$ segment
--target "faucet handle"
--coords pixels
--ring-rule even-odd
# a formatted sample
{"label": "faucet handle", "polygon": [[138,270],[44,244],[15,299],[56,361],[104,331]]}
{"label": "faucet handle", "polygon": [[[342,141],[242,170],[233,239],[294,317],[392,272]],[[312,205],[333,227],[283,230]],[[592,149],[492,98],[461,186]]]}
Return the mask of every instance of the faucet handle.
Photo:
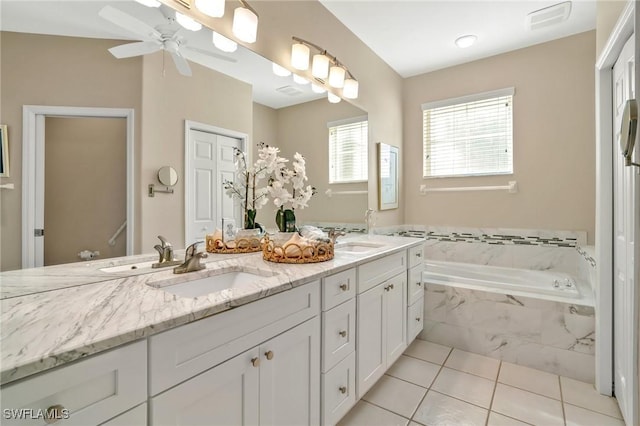
{"label": "faucet handle", "polygon": [[161,243],[161,247],[165,248],[166,247],[172,247],[172,244],[164,237],[160,235],[157,236]]}
{"label": "faucet handle", "polygon": [[197,253],[197,248],[198,244],[202,243],[204,241],[197,241],[189,245],[185,250],[185,256],[187,259],[196,255]]}

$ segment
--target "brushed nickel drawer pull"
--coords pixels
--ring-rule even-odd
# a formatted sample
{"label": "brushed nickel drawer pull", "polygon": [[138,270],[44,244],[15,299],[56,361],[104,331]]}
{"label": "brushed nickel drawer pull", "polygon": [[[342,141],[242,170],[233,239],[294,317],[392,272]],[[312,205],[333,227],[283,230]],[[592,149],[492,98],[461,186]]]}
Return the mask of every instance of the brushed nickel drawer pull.
{"label": "brushed nickel drawer pull", "polygon": [[420,317],[416,317],[416,321],[419,322],[421,321],[421,318]]}
{"label": "brushed nickel drawer pull", "polygon": [[347,335],[347,331],[343,331],[345,330],[341,331],[340,330],[339,335],[342,337],[346,337]]}
{"label": "brushed nickel drawer pull", "polygon": [[45,416],[44,420],[46,424],[51,424],[55,423],[59,420],[66,418],[64,414],[65,408],[61,405],[58,404],[48,407],[45,412]]}
{"label": "brushed nickel drawer pull", "polygon": [[267,359],[267,360],[271,360],[274,356],[274,353],[271,351],[267,351],[265,354],[265,355]]}
{"label": "brushed nickel drawer pull", "polygon": [[260,365],[260,361],[258,357],[255,357],[251,359],[251,363],[254,367],[258,367]]}
{"label": "brushed nickel drawer pull", "polygon": [[422,284],[422,282],[416,282],[417,287],[418,286],[421,286]]}
{"label": "brushed nickel drawer pull", "polygon": [[348,287],[349,286],[345,283],[341,284],[340,283],[339,288],[343,291],[347,291]]}
{"label": "brushed nickel drawer pull", "polygon": [[390,284],[389,287],[390,289],[394,289],[394,284]]}
{"label": "brushed nickel drawer pull", "polygon": [[345,386],[341,386],[340,388],[339,386],[339,391],[343,394],[345,394],[347,392],[347,388]]}

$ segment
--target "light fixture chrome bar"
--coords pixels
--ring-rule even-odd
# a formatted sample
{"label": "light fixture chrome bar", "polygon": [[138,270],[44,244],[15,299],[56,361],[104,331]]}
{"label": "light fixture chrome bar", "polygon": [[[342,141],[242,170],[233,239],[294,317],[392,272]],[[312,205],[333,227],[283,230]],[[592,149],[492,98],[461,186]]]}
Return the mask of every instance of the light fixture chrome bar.
{"label": "light fixture chrome bar", "polygon": [[259,17],[258,13],[256,12],[254,8],[253,8],[244,0],[238,0],[242,5],[244,7],[248,9],[258,17]]}
{"label": "light fixture chrome bar", "polygon": [[[344,69],[348,77],[352,79],[357,80],[346,66],[337,59],[337,57],[331,54],[325,49],[318,45],[308,41],[295,36],[291,36],[293,41],[299,43],[312,47],[317,50],[323,55],[327,56],[332,64],[336,66],[340,67]],[[238,0],[243,1],[245,0]]]}

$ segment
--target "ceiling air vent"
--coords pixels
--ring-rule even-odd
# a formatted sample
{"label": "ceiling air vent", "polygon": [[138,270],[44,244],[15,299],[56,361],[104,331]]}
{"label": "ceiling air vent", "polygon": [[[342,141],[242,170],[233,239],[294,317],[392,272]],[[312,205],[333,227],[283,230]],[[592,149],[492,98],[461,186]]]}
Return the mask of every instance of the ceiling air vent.
{"label": "ceiling air vent", "polygon": [[303,92],[297,88],[289,85],[281,87],[280,87],[276,89],[276,91],[289,96],[297,96],[302,94]]}
{"label": "ceiling air vent", "polygon": [[535,11],[527,15],[527,25],[530,30],[535,30],[560,23],[568,19],[571,11],[571,1],[567,1]]}

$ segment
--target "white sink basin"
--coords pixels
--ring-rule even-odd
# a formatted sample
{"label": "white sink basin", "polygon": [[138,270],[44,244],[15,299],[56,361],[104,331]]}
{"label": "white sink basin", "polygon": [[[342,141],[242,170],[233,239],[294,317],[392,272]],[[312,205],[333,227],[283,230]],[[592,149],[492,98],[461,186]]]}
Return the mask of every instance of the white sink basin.
{"label": "white sink basin", "polygon": [[384,244],[371,242],[367,241],[348,241],[343,243],[339,243],[335,246],[335,250],[340,252],[361,253],[363,254],[372,251],[377,248],[384,247]]}
{"label": "white sink basin", "polygon": [[193,298],[225,290],[248,288],[260,280],[273,275],[269,272],[265,271],[247,270],[240,269],[238,270],[227,270],[217,271],[212,275],[205,277],[182,282],[176,282],[189,277],[183,275],[160,281],[148,282],[148,285],[179,296]]}
{"label": "white sink basin", "polygon": [[100,268],[100,271],[108,273],[138,272],[142,272],[145,270],[153,271],[157,271],[161,269],[152,269],[152,264],[158,261],[148,261],[146,262],[140,262],[138,263],[121,265],[102,268]]}

